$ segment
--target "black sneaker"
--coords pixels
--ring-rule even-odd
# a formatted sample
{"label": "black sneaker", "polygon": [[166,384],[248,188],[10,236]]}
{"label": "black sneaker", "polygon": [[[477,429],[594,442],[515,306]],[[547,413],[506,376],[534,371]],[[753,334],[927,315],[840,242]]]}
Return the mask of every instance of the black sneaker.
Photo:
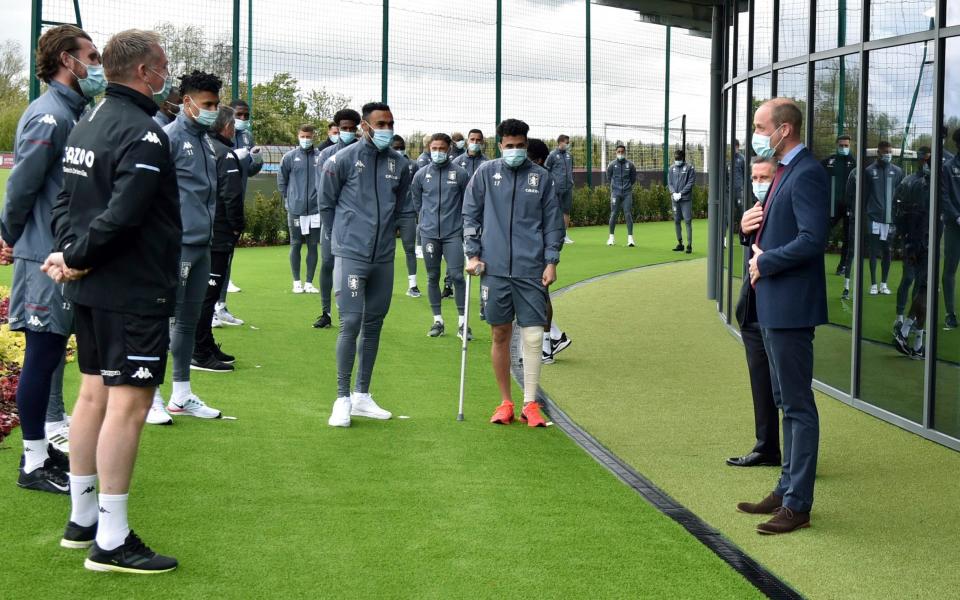
{"label": "black sneaker", "polygon": [[835,275],[839,276],[843,276],[846,272],[846,268],[843,264],[839,264],[836,269],[835,274]]}
{"label": "black sneaker", "polygon": [[429,331],[428,334],[429,337],[439,337],[445,334],[445,328],[444,323],[435,321]]}
{"label": "black sneaker", "polygon": [[421,292],[417,286],[412,286],[407,291],[406,295],[413,298],[419,298],[422,296]]}
{"label": "black sneaker", "polygon": [[681,252],[685,250],[685,248],[683,244],[682,243],[678,243],[673,249],[673,251],[677,252]]}
{"label": "black sneaker", "polygon": [[63,472],[68,473],[70,469],[69,458],[67,454],[59,450],[52,444],[48,444],[48,457],[53,460],[53,464]]}
{"label": "black sneaker", "polygon": [[66,471],[60,469],[56,464],[52,457],[46,459],[43,465],[27,474],[22,467],[19,470],[17,485],[22,488],[59,494],[69,494],[69,480]]}
{"label": "black sneaker", "polygon": [[551,339],[552,350],[551,354],[554,355],[558,354],[567,348],[572,344],[572,339],[571,341],[563,331],[560,338],[556,340]]}
{"label": "black sneaker", "polygon": [[898,352],[909,357],[912,355],[912,349],[908,345],[908,340],[904,337],[899,329],[895,331],[893,339],[893,345]]}
{"label": "black sneaker", "polygon": [[554,364],[555,361],[553,353],[549,353],[545,351],[542,351],[542,364],[548,365],[550,364]]}
{"label": "black sneaker", "polygon": [[442,291],[441,296],[442,299],[445,299],[450,298],[454,296],[454,292],[452,287],[450,286],[445,286]]}
{"label": "black sneaker", "polygon": [[220,344],[216,344],[211,350],[211,353],[214,358],[226,364],[231,365],[235,362],[235,356],[226,353],[222,351]]}
{"label": "black sneaker", "polygon": [[910,352],[910,358],[916,360],[923,360],[925,357],[925,349],[922,345],[919,349],[912,349]]}
{"label": "black sneaker", "polygon": [[692,247],[691,245],[687,245],[686,248],[685,253],[688,254],[692,254]]}
{"label": "black sneaker", "polygon": [[845,301],[850,299],[850,290],[845,288],[842,292],[841,297],[841,301]]}
{"label": "black sneaker", "polygon": [[69,521],[66,527],[59,546],[70,549],[86,549],[93,545],[96,536],[97,528],[97,523],[87,527],[81,526],[71,521]]}
{"label": "black sneaker", "polygon": [[332,323],[332,319],[328,313],[323,313],[317,320],[313,325],[314,328],[327,328],[331,327]]}
{"label": "black sneaker", "polygon": [[958,325],[958,321],[956,313],[947,314],[944,323],[944,329],[947,330],[957,329],[960,325]]}
{"label": "black sneaker", "polygon": [[175,558],[159,555],[146,546],[138,536],[131,530],[123,544],[115,549],[108,551],[102,549],[95,543],[91,546],[89,555],[84,564],[86,569],[94,571],[107,571],[137,574],[149,574],[169,572],[173,570],[179,565]]}
{"label": "black sneaker", "polygon": [[[472,332],[472,328],[471,330],[468,326],[467,331],[467,341],[472,341],[474,338]],[[457,337],[462,340],[463,338],[463,327],[461,324],[458,329]]]}
{"label": "black sneaker", "polygon": [[195,370],[211,372],[230,372],[234,371],[233,365],[227,364],[214,357],[213,354],[200,355],[194,355],[191,360],[190,370]]}

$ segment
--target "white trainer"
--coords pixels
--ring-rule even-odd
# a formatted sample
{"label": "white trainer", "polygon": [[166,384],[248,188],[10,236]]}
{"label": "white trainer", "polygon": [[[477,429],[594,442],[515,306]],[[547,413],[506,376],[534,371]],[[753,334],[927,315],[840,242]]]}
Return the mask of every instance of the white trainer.
{"label": "white trainer", "polygon": [[216,314],[212,317],[211,323],[211,327],[214,328],[221,328],[223,327],[223,323]]}
{"label": "white trainer", "polygon": [[878,295],[879,291],[878,290],[878,286],[874,284],[870,286],[869,293],[871,295]]}
{"label": "white trainer", "polygon": [[52,422],[45,423],[45,431],[48,442],[54,446],[58,450],[64,453],[69,453],[69,423],[66,419],[62,421]]}
{"label": "white trainer", "polygon": [[567,237],[565,237],[564,240],[564,244],[573,244],[574,242],[571,238]]}
{"label": "white trainer", "polygon": [[628,235],[628,239],[627,244],[628,247],[635,247],[635,243],[634,239],[632,235]]}
{"label": "white trainer", "polygon": [[242,289],[237,286],[230,280],[228,283],[227,289],[228,293],[238,293],[242,291]]}
{"label": "white trainer", "polygon": [[293,284],[292,293],[297,294],[302,294],[304,291],[303,285],[302,285],[301,281],[294,281]]}
{"label": "white trainer", "polygon": [[881,294],[887,295],[891,295],[892,293],[886,282],[883,283],[881,283],[879,290]]}
{"label": "white trainer", "polygon": [[615,244],[615,239],[614,235],[609,235],[606,246],[614,246]]}
{"label": "white trainer", "polygon": [[340,397],[334,402],[331,414],[328,420],[328,425],[332,427],[349,427],[351,424],[351,397]]}
{"label": "white trainer", "polygon": [[240,326],[244,324],[243,320],[238,318],[233,315],[224,307],[219,309],[215,314],[215,318],[219,320],[222,325],[235,326]]}
{"label": "white trainer", "polygon": [[167,410],[171,415],[180,416],[191,416],[206,419],[218,419],[223,415],[220,411],[208,406],[194,394],[191,393],[184,399],[178,402],[173,399],[167,404]]}
{"label": "white trainer", "polygon": [[387,420],[392,417],[392,413],[383,409],[376,404],[369,393],[362,393],[354,392],[351,396],[351,416],[359,416],[382,420]]}
{"label": "white trainer", "polygon": [[163,398],[158,389],[155,392],[151,407],[146,416],[146,423],[154,425],[173,425],[173,419],[167,411],[164,406]]}
{"label": "white trainer", "polygon": [[321,292],[310,282],[306,282],[303,287],[304,293],[313,294],[318,294]]}

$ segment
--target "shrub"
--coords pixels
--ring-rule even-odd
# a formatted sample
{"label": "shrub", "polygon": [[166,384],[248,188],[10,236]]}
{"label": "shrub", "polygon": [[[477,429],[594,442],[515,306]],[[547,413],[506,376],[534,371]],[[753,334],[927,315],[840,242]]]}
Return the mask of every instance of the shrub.
{"label": "shrub", "polygon": [[288,243],[289,237],[287,222],[287,215],[279,192],[274,191],[268,196],[264,196],[261,192],[257,192],[252,207],[248,206],[246,212],[246,229],[240,242],[241,246],[252,246],[275,245]]}
{"label": "shrub", "polygon": [[[577,227],[608,224],[611,207],[611,195],[610,188],[606,186],[598,186],[592,189],[585,186],[575,190],[571,221],[572,225]],[[632,213],[635,222],[648,222],[673,220],[671,197],[667,187],[660,184],[652,184],[646,188],[634,186]],[[704,186],[695,186],[693,193],[694,218],[706,218],[709,192]],[[623,223],[622,214],[617,221]]]}

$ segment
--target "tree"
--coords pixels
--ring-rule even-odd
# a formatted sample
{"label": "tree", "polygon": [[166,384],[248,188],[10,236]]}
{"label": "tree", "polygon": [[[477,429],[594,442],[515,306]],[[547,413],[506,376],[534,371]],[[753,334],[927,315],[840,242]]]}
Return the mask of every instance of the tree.
{"label": "tree", "polygon": [[277,73],[269,82],[254,85],[252,113],[256,139],[259,144],[272,145],[296,145],[297,129],[307,118],[307,104],[300,98],[297,80],[288,73]]}
{"label": "tree", "polygon": [[158,23],[154,28],[163,40],[163,46],[169,62],[169,69],[172,74],[179,76],[198,70],[217,75],[225,83],[230,82],[232,61],[232,44],[197,25],[178,25],[168,22]]}
{"label": "tree", "polygon": [[25,67],[22,49],[19,43],[13,40],[7,40],[0,44],[0,150],[12,150],[14,146],[14,139],[17,125],[20,117],[27,105],[28,92],[27,87],[27,80],[23,73]]}
{"label": "tree", "polygon": [[343,95],[330,93],[325,88],[321,88],[310,91],[306,96],[305,101],[307,108],[307,114],[311,120],[318,121],[330,121],[335,113],[340,109],[348,107],[351,100],[349,97]]}

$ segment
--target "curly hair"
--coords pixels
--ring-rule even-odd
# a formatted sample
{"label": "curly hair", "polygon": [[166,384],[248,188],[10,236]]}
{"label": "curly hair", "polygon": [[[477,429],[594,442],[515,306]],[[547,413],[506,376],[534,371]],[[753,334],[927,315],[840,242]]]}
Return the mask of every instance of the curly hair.
{"label": "curly hair", "polygon": [[61,67],[60,56],[63,52],[72,53],[79,49],[79,37],[92,41],[92,39],[85,31],[74,25],[61,25],[47,30],[38,40],[35,59],[36,75],[41,81],[49,83]]}
{"label": "curly hair", "polygon": [[180,77],[181,84],[180,85],[181,95],[188,95],[192,92],[207,91],[219,95],[222,85],[222,80],[215,75],[196,70],[193,70],[190,74]]}

